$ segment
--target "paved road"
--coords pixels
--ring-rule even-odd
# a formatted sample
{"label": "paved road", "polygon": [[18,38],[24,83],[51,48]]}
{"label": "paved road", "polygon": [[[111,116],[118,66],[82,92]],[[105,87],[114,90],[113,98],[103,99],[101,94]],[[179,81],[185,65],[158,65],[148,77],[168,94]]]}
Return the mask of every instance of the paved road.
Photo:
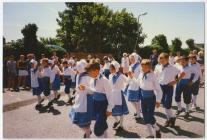
{"label": "paved road", "polygon": [[[3,137],[6,138],[82,138],[83,134],[77,126],[72,124],[69,120],[68,111],[71,106],[67,105],[65,102],[67,99],[64,94],[56,104],[54,104],[52,109],[44,108],[40,110],[35,110],[35,99],[30,92],[26,91],[22,91],[18,93],[12,92],[7,92],[3,94],[4,113],[3,114]],[[164,110],[162,107],[156,110],[156,117],[157,121],[161,128],[162,133],[162,137],[169,138],[204,137],[204,131],[205,133],[204,124],[204,90],[205,89],[201,88],[199,94],[198,100],[198,104],[200,108],[198,111],[191,111],[191,117],[187,120],[183,118],[184,113],[181,114],[177,119],[175,128],[167,128],[163,127],[165,119]],[[125,130],[121,133],[115,133],[112,127],[114,121],[112,116],[108,118],[109,129],[108,130],[110,138],[116,137],[129,138],[135,138],[144,137],[148,136],[146,132],[146,127],[141,123],[136,123],[136,122],[133,116],[133,107],[129,104],[130,114],[125,117],[124,122],[124,126]],[[42,103],[47,105],[47,100]],[[91,137],[95,137],[93,133]],[[91,127],[93,129],[93,123]],[[172,104],[175,106],[175,103]],[[175,109],[175,107],[172,108]]]}

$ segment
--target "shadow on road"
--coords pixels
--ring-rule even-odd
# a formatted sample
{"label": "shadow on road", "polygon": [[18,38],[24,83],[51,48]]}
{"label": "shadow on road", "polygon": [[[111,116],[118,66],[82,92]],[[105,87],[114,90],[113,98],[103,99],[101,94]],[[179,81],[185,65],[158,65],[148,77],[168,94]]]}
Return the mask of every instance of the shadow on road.
{"label": "shadow on road", "polygon": [[[202,136],[189,131],[184,130],[179,127],[181,126],[177,126],[171,127],[172,128],[170,129],[166,127],[163,126],[159,124],[157,125],[159,126],[161,131],[164,133],[171,133],[177,136],[186,136],[190,138],[198,138],[202,137]],[[172,129],[175,129],[173,130],[175,131],[171,130]]]}
{"label": "shadow on road", "polygon": [[57,100],[59,101],[53,102],[57,104],[57,106],[62,106],[66,105],[66,102],[62,100]]}
{"label": "shadow on road", "polygon": [[120,131],[117,131],[115,135],[118,136],[125,138],[140,138],[140,137],[137,133],[131,132],[128,131],[124,129],[125,130]]}
{"label": "shadow on road", "polygon": [[40,112],[38,113],[52,113],[54,115],[59,115],[62,113],[60,111],[56,109],[52,106],[50,107],[46,106],[42,106],[38,107],[36,105],[35,109],[38,111]]}

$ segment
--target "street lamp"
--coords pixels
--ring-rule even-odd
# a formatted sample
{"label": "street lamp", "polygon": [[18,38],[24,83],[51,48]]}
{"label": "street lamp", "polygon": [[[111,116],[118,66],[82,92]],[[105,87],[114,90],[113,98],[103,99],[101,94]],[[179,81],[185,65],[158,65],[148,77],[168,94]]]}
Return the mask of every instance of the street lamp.
{"label": "street lamp", "polygon": [[139,18],[142,16],[147,15],[147,12],[145,12],[143,13],[138,15],[138,23],[137,21],[138,27],[137,26],[138,30],[138,36],[137,37],[135,46],[134,51],[138,50],[137,49],[137,45],[139,47],[138,41],[140,33],[139,32],[139,27],[140,29],[139,22]]}

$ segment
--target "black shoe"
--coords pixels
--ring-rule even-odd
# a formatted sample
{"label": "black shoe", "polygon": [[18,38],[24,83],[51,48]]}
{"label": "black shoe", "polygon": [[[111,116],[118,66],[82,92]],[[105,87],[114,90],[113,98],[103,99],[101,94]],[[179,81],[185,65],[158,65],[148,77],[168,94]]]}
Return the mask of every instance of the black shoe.
{"label": "black shoe", "polygon": [[136,116],[135,119],[138,123],[139,122],[143,119],[140,117]]}
{"label": "black shoe", "polygon": [[137,116],[137,113],[134,113],[134,116]]}
{"label": "black shoe", "polygon": [[156,138],[161,138],[161,134],[159,129],[157,132],[156,130]]}
{"label": "black shoe", "polygon": [[76,91],[75,89],[73,92],[73,96],[76,92]]}
{"label": "black shoe", "polygon": [[113,126],[114,129],[119,125],[120,121],[116,122],[115,122]]}
{"label": "black shoe", "polygon": [[170,121],[171,125],[169,126],[173,127],[175,126],[175,124],[176,118],[174,117],[170,119],[171,123]]}
{"label": "black shoe", "polygon": [[171,120],[167,120],[164,125],[165,127],[169,127],[171,123]]}
{"label": "black shoe", "polygon": [[50,107],[54,104],[52,103],[54,102],[50,101],[47,106]]}
{"label": "black shoe", "polygon": [[[86,132],[83,137],[84,138],[86,138]],[[92,134],[92,131],[90,131],[90,134]]]}
{"label": "black shoe", "polygon": [[43,106],[40,104],[38,104],[34,107],[37,109],[41,108]]}
{"label": "black shoe", "polygon": [[145,138],[154,138],[154,136],[148,136]]}
{"label": "black shoe", "polygon": [[119,131],[119,132],[124,130],[122,126],[120,126],[115,130],[118,131]]}
{"label": "black shoe", "polygon": [[71,105],[72,105],[72,98],[70,98],[67,103]]}
{"label": "black shoe", "polygon": [[176,113],[176,115],[178,115],[183,111],[181,110],[177,110]]}
{"label": "black shoe", "polygon": [[189,116],[189,112],[186,112],[184,116],[184,118],[188,118]]}
{"label": "black shoe", "polygon": [[56,100],[58,100],[59,99],[61,95],[59,94],[58,93]]}

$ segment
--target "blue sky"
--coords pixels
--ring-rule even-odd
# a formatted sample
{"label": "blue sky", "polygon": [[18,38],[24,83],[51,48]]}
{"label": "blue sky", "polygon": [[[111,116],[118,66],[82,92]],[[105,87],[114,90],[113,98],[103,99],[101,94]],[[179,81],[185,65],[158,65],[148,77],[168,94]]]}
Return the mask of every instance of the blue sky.
{"label": "blue sky", "polygon": [[[103,3],[113,10],[121,10],[122,8],[126,8],[128,12],[133,13],[136,18],[138,14],[145,12],[149,13],[148,14],[140,18],[140,22],[142,23],[144,32],[149,36],[146,39],[144,44],[150,44],[152,39],[155,35],[163,33],[167,36],[168,42],[170,45],[173,38],[178,37],[183,41],[183,47],[186,47],[185,40],[191,38],[195,39],[195,43],[204,43],[204,3],[180,3],[182,2],[174,3],[144,3],[138,2],[134,3],[125,2],[114,3]],[[25,24],[32,23],[36,23],[39,28],[37,33],[38,37],[55,37],[58,26],[56,20],[58,16],[58,11],[62,11],[65,9],[65,5],[63,2],[59,3],[46,2],[44,3],[3,3],[3,35],[6,37],[7,41],[14,40],[22,38],[21,30]]]}

